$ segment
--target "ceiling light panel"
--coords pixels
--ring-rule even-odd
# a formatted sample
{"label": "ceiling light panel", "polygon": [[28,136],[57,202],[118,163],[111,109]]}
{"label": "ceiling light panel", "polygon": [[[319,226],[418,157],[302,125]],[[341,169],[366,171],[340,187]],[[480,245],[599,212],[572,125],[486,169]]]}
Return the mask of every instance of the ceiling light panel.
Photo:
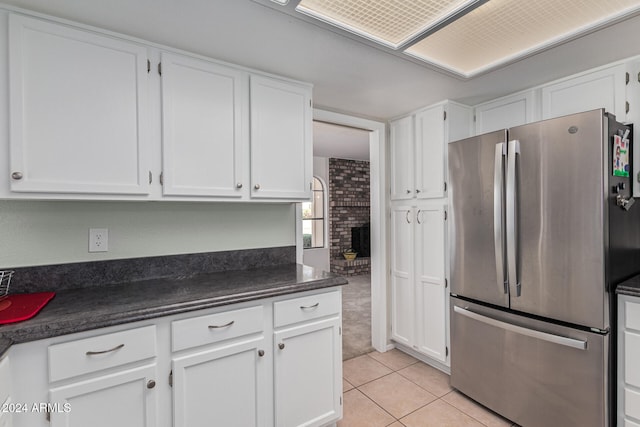
{"label": "ceiling light panel", "polygon": [[636,14],[640,8],[640,0],[538,0],[534,1],[512,0],[490,0],[474,10],[405,50],[410,55],[452,71],[465,77],[470,77],[524,57],[572,38],[609,23]]}
{"label": "ceiling light panel", "polygon": [[412,39],[474,3],[479,0],[421,0],[401,1],[379,0],[301,0],[295,10],[364,37],[393,48],[397,48]]}

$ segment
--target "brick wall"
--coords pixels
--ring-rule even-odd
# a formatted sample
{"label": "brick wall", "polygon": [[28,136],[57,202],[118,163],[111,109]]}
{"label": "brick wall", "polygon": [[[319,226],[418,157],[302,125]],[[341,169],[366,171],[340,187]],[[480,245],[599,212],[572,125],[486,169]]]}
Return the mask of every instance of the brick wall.
{"label": "brick wall", "polygon": [[361,161],[330,158],[329,163],[329,221],[330,257],[331,271],[340,274],[349,275],[362,274],[370,272],[370,266],[369,259],[359,257],[353,262],[346,262],[341,254],[351,247],[351,228],[361,226],[370,221],[370,170],[368,161]]}

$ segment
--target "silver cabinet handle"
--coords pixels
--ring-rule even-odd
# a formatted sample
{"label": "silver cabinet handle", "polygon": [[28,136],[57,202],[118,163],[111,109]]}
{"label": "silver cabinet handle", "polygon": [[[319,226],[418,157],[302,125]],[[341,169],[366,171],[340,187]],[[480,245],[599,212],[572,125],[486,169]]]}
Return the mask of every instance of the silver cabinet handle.
{"label": "silver cabinet handle", "polygon": [[279,343],[278,346],[279,349],[281,350],[285,348],[285,344],[283,343]]}
{"label": "silver cabinet handle", "polygon": [[255,184],[254,187],[255,190],[259,190],[260,188],[260,184]]}
{"label": "silver cabinet handle", "polygon": [[411,190],[407,189],[406,192],[408,194],[412,193],[411,192]]}
{"label": "silver cabinet handle", "polygon": [[17,180],[19,180],[23,178],[23,174],[20,172],[13,172],[11,175],[12,179]]}
{"label": "silver cabinet handle", "polygon": [[406,221],[409,225],[411,223],[410,220],[409,216],[410,214],[410,210],[407,210],[406,215]]}
{"label": "silver cabinet handle", "polygon": [[553,334],[523,327],[488,317],[458,306],[454,306],[454,311],[459,314],[464,316],[486,324],[492,326],[508,331],[553,343],[582,350],[587,350],[587,342],[581,340]]}
{"label": "silver cabinet handle", "polygon": [[86,354],[87,356],[98,355],[113,352],[123,348],[125,345],[126,344],[121,344],[111,349],[102,351],[87,351]]}
{"label": "silver cabinet handle", "polygon": [[316,304],[308,306],[300,306],[300,309],[303,310],[314,309],[318,307],[319,306],[319,302],[316,303]]}
{"label": "silver cabinet handle", "polygon": [[418,194],[422,191],[418,189],[417,189],[414,191]]}
{"label": "silver cabinet handle", "polygon": [[416,220],[418,224],[422,224],[422,222],[420,220],[420,215],[422,211],[423,210],[418,210],[416,214]]}
{"label": "silver cabinet handle", "polygon": [[243,184],[240,182],[239,181],[236,185],[236,189],[237,188],[239,189],[243,187]]}
{"label": "silver cabinet handle", "polygon": [[258,355],[259,357],[263,357],[265,353],[264,350],[260,349],[259,351],[258,349]]}
{"label": "silver cabinet handle", "polygon": [[211,329],[217,329],[229,327],[234,324],[235,321],[232,320],[226,324],[222,325],[209,325],[208,328]]}
{"label": "silver cabinet handle", "polygon": [[147,383],[147,388],[149,389],[153,389],[155,387],[156,383],[154,380],[149,380]]}
{"label": "silver cabinet handle", "polygon": [[494,211],[494,239],[495,257],[497,276],[497,283],[500,293],[508,294],[508,285],[505,272],[505,261],[504,222],[503,208],[504,204],[504,160],[506,153],[506,143],[498,143],[495,148],[494,169],[494,187],[493,192],[494,203],[493,207]]}

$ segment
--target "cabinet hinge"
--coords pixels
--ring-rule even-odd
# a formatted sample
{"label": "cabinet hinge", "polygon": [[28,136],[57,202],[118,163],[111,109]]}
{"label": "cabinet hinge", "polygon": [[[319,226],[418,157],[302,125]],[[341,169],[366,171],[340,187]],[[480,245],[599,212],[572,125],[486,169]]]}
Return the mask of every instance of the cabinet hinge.
{"label": "cabinet hinge", "polygon": [[340,406],[342,406],[343,402],[342,401],[342,397],[341,395],[339,399],[340,401]]}
{"label": "cabinet hinge", "polygon": [[171,369],[169,376],[169,384],[171,388],[173,385],[173,373]]}
{"label": "cabinet hinge", "polygon": [[150,73],[151,65],[151,63],[149,59],[147,61],[147,72]]}
{"label": "cabinet hinge", "polygon": [[448,280],[446,277],[444,280],[445,288],[448,288]]}
{"label": "cabinet hinge", "polygon": [[46,413],[46,421],[49,422],[51,421],[51,415],[50,411],[47,410]]}
{"label": "cabinet hinge", "polygon": [[628,113],[629,113],[630,107],[630,105],[628,101],[625,104],[625,112]]}
{"label": "cabinet hinge", "polygon": [[448,217],[447,212],[445,209],[444,214],[444,220],[446,221]]}
{"label": "cabinet hinge", "polygon": [[445,347],[445,355],[447,358],[449,354],[449,350],[448,347]]}
{"label": "cabinet hinge", "polygon": [[158,64],[158,72],[161,77],[162,74],[162,66],[160,61]]}
{"label": "cabinet hinge", "polygon": [[625,84],[628,85],[630,81],[630,76],[629,72],[624,73],[626,74],[625,79]]}
{"label": "cabinet hinge", "polygon": [[445,111],[443,111],[443,120],[446,120],[447,118],[447,112]]}
{"label": "cabinet hinge", "polygon": [[159,176],[159,181],[160,185],[163,185],[164,184],[163,179],[163,172],[161,172]]}
{"label": "cabinet hinge", "polygon": [[312,107],[312,99],[309,100],[310,107]]}
{"label": "cabinet hinge", "polygon": [[477,120],[477,118],[475,114],[474,113],[473,119],[474,124]]}
{"label": "cabinet hinge", "polygon": [[444,190],[446,193],[447,189],[447,182],[444,182]]}
{"label": "cabinet hinge", "polygon": [[152,173],[153,172],[149,171],[149,176],[148,174],[149,178],[149,184],[152,184]]}
{"label": "cabinet hinge", "polygon": [[342,329],[343,328],[339,327],[339,335],[342,335]]}

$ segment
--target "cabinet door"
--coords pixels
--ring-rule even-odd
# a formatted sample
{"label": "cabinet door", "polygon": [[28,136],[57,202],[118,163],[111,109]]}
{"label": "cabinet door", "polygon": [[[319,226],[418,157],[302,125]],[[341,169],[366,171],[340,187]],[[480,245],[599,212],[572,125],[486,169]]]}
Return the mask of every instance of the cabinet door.
{"label": "cabinet door", "polygon": [[391,226],[392,224],[391,239],[391,334],[393,340],[406,345],[413,346],[414,340],[414,327],[415,323],[414,314],[415,299],[413,277],[413,251],[415,212],[410,206],[400,206],[392,208]]}
{"label": "cabinet door", "polygon": [[475,107],[476,123],[476,134],[482,134],[497,130],[510,128],[532,122],[537,119],[534,109],[535,100],[533,91],[527,91],[508,96],[479,105]]}
{"label": "cabinet door", "polygon": [[390,123],[390,168],[391,196],[391,200],[400,200],[413,199],[415,190],[414,177],[414,119],[412,115],[395,121]]}
{"label": "cabinet door", "polygon": [[50,401],[53,405],[57,405],[50,415],[51,427],[111,427],[116,426],[139,427],[151,427],[156,425],[157,417],[157,392],[154,384],[149,382],[157,380],[155,364],[128,370],[122,371],[88,380],[50,389]]}
{"label": "cabinet door", "polygon": [[441,198],[445,196],[445,117],[445,112],[444,105],[439,105],[434,107],[424,110],[416,114],[415,122],[416,126],[416,158],[418,162],[416,168],[416,193],[417,197],[422,199],[431,198]]}
{"label": "cabinet door", "polygon": [[242,107],[247,76],[243,72],[209,62],[174,54],[162,53],[162,99],[163,195],[241,197],[243,193],[243,165],[246,152],[245,139],[248,135],[248,128]]}
{"label": "cabinet door", "polygon": [[419,351],[443,363],[448,363],[447,344],[446,303],[445,272],[445,226],[444,209],[441,205],[434,207],[421,207],[417,210],[415,227],[416,243],[416,296],[415,300],[417,325],[416,342]]}
{"label": "cabinet door", "polygon": [[251,156],[251,198],[301,199],[308,200],[311,196],[312,168],[312,121],[311,92],[308,87],[264,77],[250,76]]}
{"label": "cabinet door", "polygon": [[340,316],[274,332],[274,353],[275,425],[279,427],[306,426],[322,426],[338,420],[342,414],[341,398],[342,392],[342,369],[340,325]]}
{"label": "cabinet door", "polygon": [[9,39],[10,47],[10,150],[11,190],[17,192],[43,192],[105,194],[149,194],[148,117],[148,84],[146,48],[132,43],[22,16],[10,15]]}
{"label": "cabinet door", "polygon": [[218,426],[243,427],[269,425],[264,418],[265,393],[264,388],[265,382],[264,337],[220,347],[173,359],[174,427]]}
{"label": "cabinet door", "polygon": [[625,121],[625,74],[626,70],[624,65],[619,65],[584,74],[542,87],[542,120],[580,112],[603,108],[608,112],[615,114],[619,120]]}

